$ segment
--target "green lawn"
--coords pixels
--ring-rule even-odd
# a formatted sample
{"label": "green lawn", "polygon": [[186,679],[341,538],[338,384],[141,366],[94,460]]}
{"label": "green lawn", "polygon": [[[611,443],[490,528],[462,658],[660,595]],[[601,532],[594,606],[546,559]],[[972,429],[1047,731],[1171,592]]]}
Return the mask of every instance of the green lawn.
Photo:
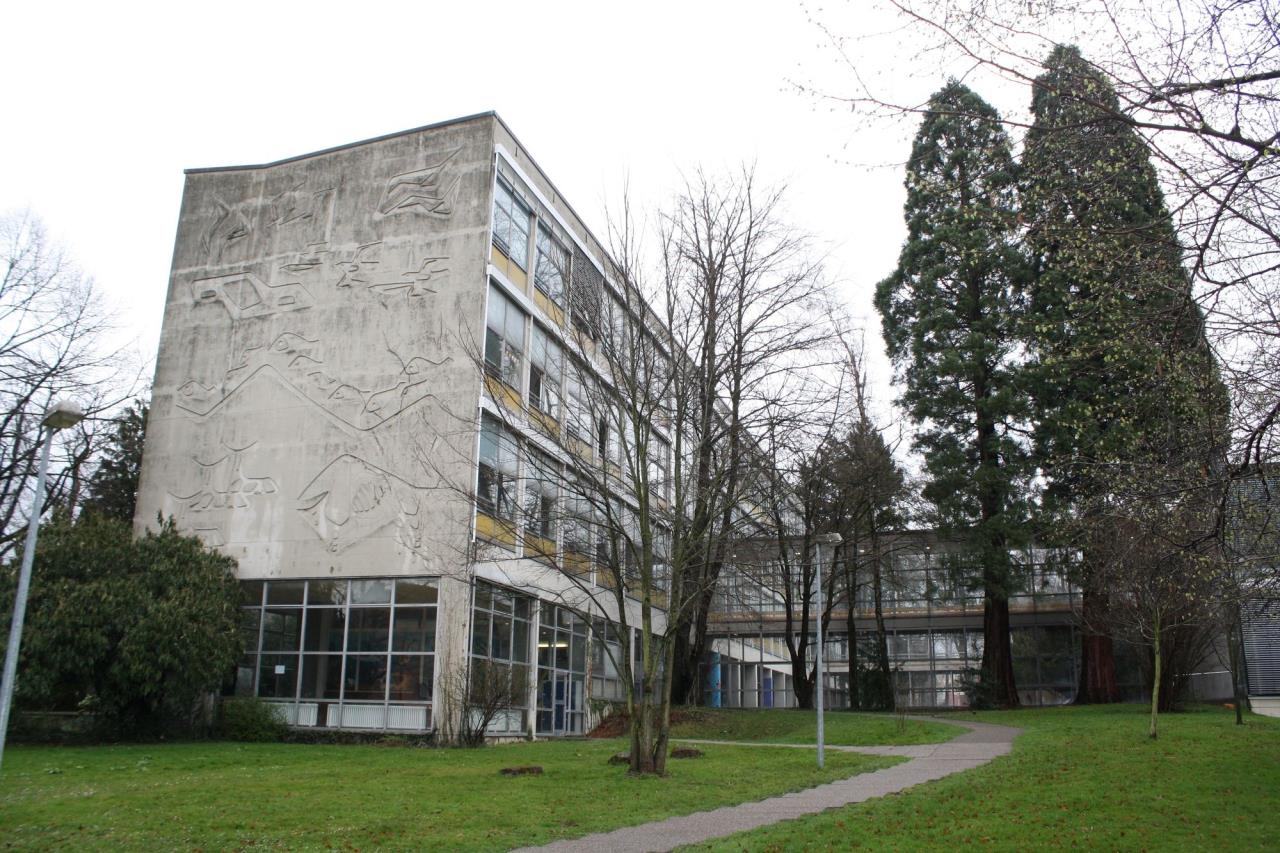
{"label": "green lawn", "polygon": [[[18,747],[7,750],[0,779],[0,844],[7,849],[239,849],[249,847],[370,849],[500,850],[521,844],[544,842],[775,795],[896,763],[899,759],[831,753],[826,771],[817,771],[811,751],[719,746],[705,748],[705,758],[670,761],[668,779],[631,779],[623,767],[606,765],[607,757],[626,748],[624,741],[549,741],[473,750],[268,744],[200,743],[77,748]],[[501,767],[539,763],[546,773],[539,777],[501,777]]]}
{"label": "green lawn", "polygon": [[[789,710],[741,711],[700,709],[682,709],[672,730],[672,737],[786,743],[816,743],[816,717],[813,711]],[[959,727],[907,718],[904,726],[891,716],[862,714],[835,711],[825,714],[825,741],[830,744],[858,746],[871,745],[905,745],[944,742],[966,731]]]}
{"label": "green lawn", "polygon": [[768,851],[866,849],[877,850],[951,850],[977,848],[1021,851],[1066,848],[1093,850],[1274,850],[1280,838],[1280,720],[1249,716],[1244,727],[1235,727],[1233,712],[1210,707],[1161,717],[1161,738],[1154,743],[1145,738],[1147,715],[1140,706],[977,713],[970,718],[1025,728],[1012,754],[982,767],[897,795],[735,836],[697,849]]}

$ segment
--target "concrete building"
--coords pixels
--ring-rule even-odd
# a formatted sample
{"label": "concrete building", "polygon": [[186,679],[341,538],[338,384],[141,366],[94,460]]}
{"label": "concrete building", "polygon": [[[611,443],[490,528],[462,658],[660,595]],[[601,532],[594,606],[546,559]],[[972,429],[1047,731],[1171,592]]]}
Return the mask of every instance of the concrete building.
{"label": "concrete building", "polygon": [[[472,658],[510,663],[526,678],[527,691],[490,729],[497,734],[571,735],[589,726],[589,698],[620,695],[616,669],[601,652],[614,611],[584,602],[579,589],[537,559],[553,530],[517,529],[509,508],[540,500],[531,468],[555,463],[555,436],[568,429],[565,380],[557,366],[574,313],[566,296],[575,288],[602,288],[606,259],[598,243],[500,119],[490,112],[267,164],[188,170],[177,233],[147,433],[135,527],[143,530],[163,515],[238,560],[244,598],[245,655],[237,673],[237,691],[279,702],[295,726],[424,731],[440,725]],[[573,609],[598,617],[593,627]]]}

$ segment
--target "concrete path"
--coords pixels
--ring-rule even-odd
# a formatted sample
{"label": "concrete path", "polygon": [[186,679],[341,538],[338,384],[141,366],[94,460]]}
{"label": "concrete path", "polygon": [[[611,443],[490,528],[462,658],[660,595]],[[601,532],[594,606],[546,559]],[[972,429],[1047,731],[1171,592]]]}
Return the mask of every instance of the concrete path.
{"label": "concrete path", "polygon": [[[760,801],[745,803],[557,842],[540,847],[522,848],[518,853],[536,850],[554,853],[646,853],[670,850],[682,845],[697,843],[893,793],[978,766],[1010,751],[1019,728],[947,719],[938,721],[966,728],[970,731],[945,743],[909,746],[828,746],[827,750],[907,757],[911,760],[886,769],[856,775],[846,779]],[[728,744],[758,747],[816,749],[810,745],[784,745],[682,739],[680,743]]]}

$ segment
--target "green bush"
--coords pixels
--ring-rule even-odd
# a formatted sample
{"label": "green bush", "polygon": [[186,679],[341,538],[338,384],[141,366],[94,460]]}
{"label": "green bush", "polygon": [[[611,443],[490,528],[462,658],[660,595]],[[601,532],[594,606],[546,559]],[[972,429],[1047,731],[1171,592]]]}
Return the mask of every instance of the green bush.
{"label": "green bush", "polygon": [[273,742],[283,740],[288,733],[288,729],[275,706],[254,697],[224,697],[219,704],[214,731],[215,737],[226,740],[257,742]]}
{"label": "green bush", "polygon": [[[199,735],[205,731],[205,699],[220,688],[241,652],[235,560],[207,549],[199,539],[179,534],[171,521],[135,540],[127,523],[91,514],[75,521],[58,516],[40,530],[17,681],[17,706],[23,711],[78,711],[92,713],[100,737],[125,739]],[[14,572],[0,572],[0,595],[6,616],[12,610]]]}

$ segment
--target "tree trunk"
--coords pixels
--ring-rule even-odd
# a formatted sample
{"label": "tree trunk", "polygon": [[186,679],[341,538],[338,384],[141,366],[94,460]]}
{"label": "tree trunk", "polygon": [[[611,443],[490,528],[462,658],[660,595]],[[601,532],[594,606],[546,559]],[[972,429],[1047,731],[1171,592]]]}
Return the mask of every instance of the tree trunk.
{"label": "tree trunk", "polygon": [[1098,630],[1102,623],[1106,605],[1105,593],[1095,589],[1095,585],[1086,575],[1082,596],[1082,629],[1080,641],[1081,667],[1075,704],[1103,704],[1119,702],[1120,698],[1116,675],[1114,644],[1111,636]]}
{"label": "tree trunk", "polygon": [[1243,708],[1245,700],[1242,681],[1240,674],[1242,664],[1241,629],[1238,609],[1228,621],[1228,636],[1230,671],[1232,681],[1233,703],[1235,707],[1236,725],[1243,725]]}
{"label": "tree trunk", "polygon": [[878,694],[875,698],[875,707],[882,710],[896,710],[896,692],[893,688],[893,676],[887,648],[887,632],[883,609],[883,589],[881,556],[878,538],[873,540],[873,602],[876,631],[876,642],[877,664],[879,672],[878,687]]}
{"label": "tree trunk", "polygon": [[1151,713],[1149,731],[1149,737],[1154,740],[1158,737],[1157,724],[1159,709],[1160,689],[1162,674],[1161,630],[1158,620],[1154,627],[1153,638],[1153,671],[1151,705]]}
{"label": "tree trunk", "polygon": [[855,615],[854,591],[852,583],[848,584],[847,600],[846,630],[848,651],[847,655],[848,671],[848,702],[850,710],[859,710],[861,706],[861,700],[859,682],[858,653],[857,649]]}
{"label": "tree trunk", "polygon": [[631,726],[630,772],[637,775],[656,775],[661,774],[660,764],[657,749],[659,738],[655,709],[651,701],[646,698],[636,704]]}
{"label": "tree trunk", "polygon": [[1020,704],[1016,688],[1011,658],[1009,604],[1007,598],[987,592],[984,609],[984,645],[981,669],[981,683],[987,699],[997,708],[1016,708]]}

